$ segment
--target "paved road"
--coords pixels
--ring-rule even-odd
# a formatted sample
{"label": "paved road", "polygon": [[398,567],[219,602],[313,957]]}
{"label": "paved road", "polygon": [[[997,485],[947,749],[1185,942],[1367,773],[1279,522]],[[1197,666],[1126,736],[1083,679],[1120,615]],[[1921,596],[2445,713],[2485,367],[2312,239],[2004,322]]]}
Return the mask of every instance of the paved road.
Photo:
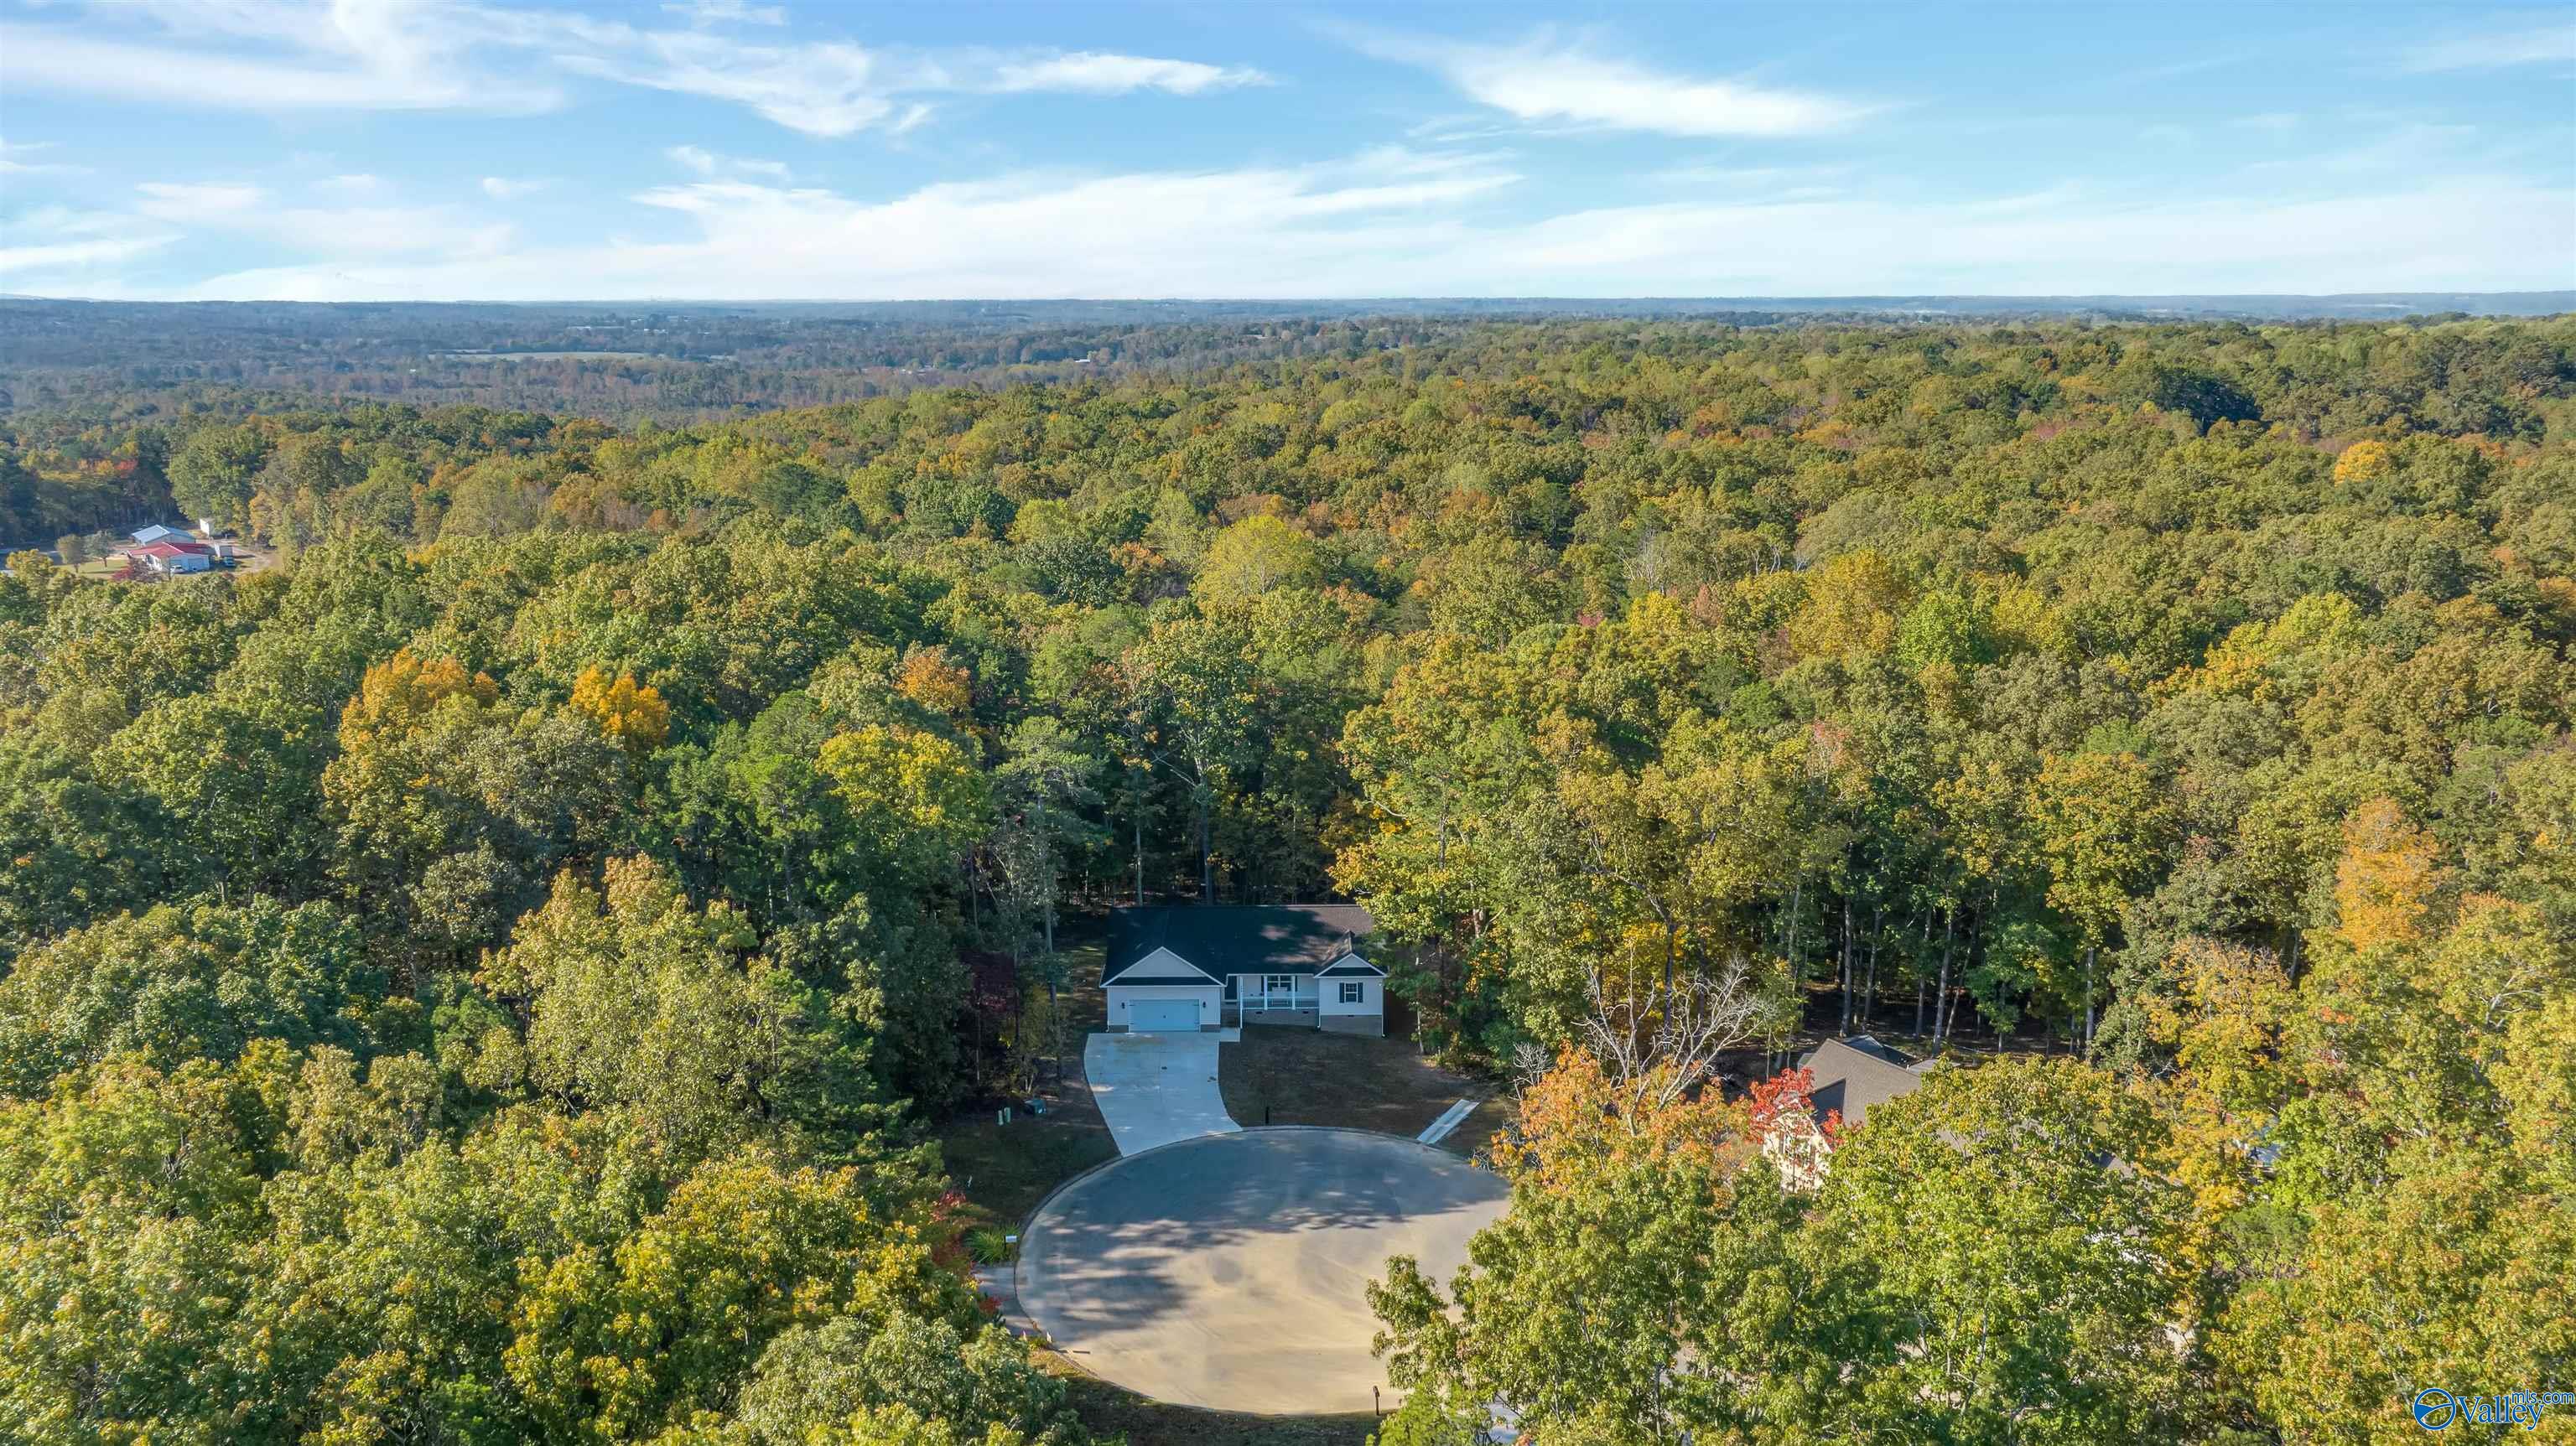
{"label": "paved road", "polygon": [[1151,1398],[1263,1415],[1367,1411],[1386,1377],[1368,1348],[1376,1326],[1363,1292],[1391,1254],[1411,1253],[1434,1278],[1445,1280],[1463,1262],[1468,1236],[1503,1213],[1505,1183],[1455,1156],[1405,1139],[1354,1130],[1279,1127],[1198,1138],[1112,1163],[1054,1196],[1028,1225],[1016,1274],[1020,1309],[1061,1348],[1093,1373]]}
{"label": "paved road", "polygon": [[1219,1033],[1142,1034],[1091,1034],[1084,1060],[1088,1086],[1122,1154],[1133,1154],[1184,1139],[1240,1129],[1225,1111],[1217,1082]]}

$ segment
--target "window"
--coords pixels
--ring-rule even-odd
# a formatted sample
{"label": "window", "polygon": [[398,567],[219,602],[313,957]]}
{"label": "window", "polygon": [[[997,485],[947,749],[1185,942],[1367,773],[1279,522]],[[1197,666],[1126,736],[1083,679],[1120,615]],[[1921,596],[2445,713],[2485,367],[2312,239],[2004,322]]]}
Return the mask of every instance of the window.
{"label": "window", "polygon": [[1356,980],[1346,980],[1339,983],[1339,1002],[1343,1004],[1360,1004],[1365,1002],[1365,982]]}
{"label": "window", "polygon": [[1293,994],[1295,990],[1295,975],[1267,975],[1265,979],[1265,992],[1277,994]]}

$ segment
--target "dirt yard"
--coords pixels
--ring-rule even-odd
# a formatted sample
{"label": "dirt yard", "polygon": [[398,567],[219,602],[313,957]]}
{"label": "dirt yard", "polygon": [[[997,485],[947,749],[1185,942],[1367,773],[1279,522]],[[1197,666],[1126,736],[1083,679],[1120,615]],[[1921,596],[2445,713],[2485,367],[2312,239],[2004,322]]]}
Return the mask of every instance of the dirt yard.
{"label": "dirt yard", "polygon": [[1246,1128],[1266,1124],[1343,1126],[1414,1138],[1460,1099],[1477,1098],[1483,1101],[1458,1129],[1438,1143],[1443,1149],[1472,1158],[1508,1114],[1508,1105],[1491,1082],[1468,1079],[1438,1067],[1407,1040],[1326,1033],[1301,1027],[1252,1025],[1243,1029],[1241,1042],[1222,1047],[1219,1085],[1228,1113]]}

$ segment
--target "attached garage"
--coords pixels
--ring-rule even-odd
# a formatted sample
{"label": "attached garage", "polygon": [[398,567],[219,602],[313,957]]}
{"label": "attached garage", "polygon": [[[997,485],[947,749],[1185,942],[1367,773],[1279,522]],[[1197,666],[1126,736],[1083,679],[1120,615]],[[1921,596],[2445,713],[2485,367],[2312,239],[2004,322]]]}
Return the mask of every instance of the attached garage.
{"label": "attached garage", "polygon": [[1149,998],[1130,1001],[1128,1024],[1132,1032],[1195,1032],[1200,1026],[1202,1005],[1198,999],[1158,999]]}
{"label": "attached garage", "polygon": [[1106,1022],[1111,1029],[1138,1032],[1183,1032],[1220,1025],[1224,991],[1220,979],[1165,950],[1156,950],[1150,957],[1130,960],[1128,969],[1113,971],[1105,983],[1108,1008]]}
{"label": "attached garage", "polygon": [[1107,987],[1107,1023],[1111,1029],[1138,1032],[1184,1032],[1204,1027],[1215,1028],[1221,1021],[1222,987],[1213,981],[1198,985],[1175,980],[1151,984],[1113,984]]}

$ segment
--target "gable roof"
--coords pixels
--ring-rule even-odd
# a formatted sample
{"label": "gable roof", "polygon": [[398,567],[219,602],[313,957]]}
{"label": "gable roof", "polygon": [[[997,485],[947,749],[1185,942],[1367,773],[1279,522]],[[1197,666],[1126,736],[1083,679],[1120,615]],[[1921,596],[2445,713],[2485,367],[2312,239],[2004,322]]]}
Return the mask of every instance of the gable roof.
{"label": "gable roof", "polygon": [[212,558],[212,550],[201,545],[172,543],[164,541],[122,548],[123,555],[170,561],[190,556]]}
{"label": "gable roof", "polygon": [[1819,1123],[1828,1111],[1839,1110],[1845,1127],[1861,1125],[1871,1107],[1910,1092],[1921,1084],[1923,1066],[1867,1035],[1844,1040],[1826,1040],[1799,1060],[1799,1066],[1812,1072],[1811,1100]]}
{"label": "gable roof", "polygon": [[1124,965],[1118,972],[1122,982],[1133,983],[1215,985],[1223,982],[1214,972],[1200,967],[1167,946],[1157,945]]}
{"label": "gable roof", "polygon": [[1152,959],[1153,968],[1138,971],[1137,983],[1148,974],[1164,978],[1173,971],[1161,960],[1174,956],[1211,978],[1226,973],[1315,974],[1349,956],[1354,943],[1374,930],[1374,920],[1357,905],[1316,904],[1271,906],[1221,906],[1199,905],[1128,907],[1113,910],[1103,983],[1113,982]]}

